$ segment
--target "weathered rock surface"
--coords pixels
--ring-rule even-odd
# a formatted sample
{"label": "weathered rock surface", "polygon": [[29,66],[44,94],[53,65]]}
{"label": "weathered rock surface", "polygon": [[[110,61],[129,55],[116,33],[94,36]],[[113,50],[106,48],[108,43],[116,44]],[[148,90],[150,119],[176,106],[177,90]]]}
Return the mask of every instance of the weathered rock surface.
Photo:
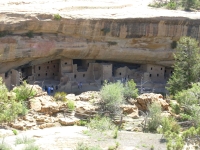
{"label": "weathered rock surface", "polygon": [[[12,1],[0,2],[0,36],[0,73],[4,73],[12,68],[16,68],[23,65],[29,66],[42,63],[53,59],[57,59],[64,57],[75,59],[91,59],[117,61],[133,63],[143,63],[158,64],[170,67],[173,63],[173,49],[172,45],[173,41],[177,41],[180,37],[186,35],[199,39],[199,29],[200,25],[199,16],[199,12],[189,12],[178,11],[162,10],[152,9],[147,6],[150,1],[125,1],[121,2],[117,1],[103,2],[83,1],[54,1],[54,4],[49,5],[51,1],[33,1],[23,2],[22,0],[18,1],[10,0]],[[63,17],[59,20],[55,20],[53,16],[56,13]]]}
{"label": "weathered rock surface", "polygon": [[153,104],[151,103],[155,102],[161,105],[163,110],[168,110],[169,104],[164,100],[162,95],[160,94],[150,93],[146,93],[144,94],[143,94],[139,96],[136,99],[136,103],[134,100],[135,105],[137,106],[139,110],[145,111],[148,110],[148,105]]}
{"label": "weathered rock surface", "polygon": [[139,118],[138,109],[139,108],[135,105],[122,105],[121,107],[123,111],[123,114],[125,114],[129,117],[136,119]]}

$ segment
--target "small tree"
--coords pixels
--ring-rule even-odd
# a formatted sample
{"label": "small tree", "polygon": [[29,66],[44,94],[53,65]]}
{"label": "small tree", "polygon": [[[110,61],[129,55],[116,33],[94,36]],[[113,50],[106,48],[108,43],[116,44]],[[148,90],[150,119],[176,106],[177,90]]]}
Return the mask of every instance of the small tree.
{"label": "small tree", "polygon": [[136,98],[138,95],[138,89],[136,88],[136,84],[132,78],[131,80],[126,83],[124,90],[124,97],[128,99],[129,98]]}
{"label": "small tree", "polygon": [[104,85],[100,91],[100,94],[102,99],[102,103],[106,110],[107,110],[113,113],[117,113],[120,109],[120,104],[123,102],[124,98],[124,94],[123,96],[124,89],[123,84],[122,84],[119,82],[115,83],[109,83]]}
{"label": "small tree", "polygon": [[183,6],[185,10],[190,10],[190,8],[194,7],[198,1],[199,0],[182,0],[182,6]]}
{"label": "small tree", "polygon": [[176,51],[174,55],[175,60],[174,69],[173,75],[170,78],[168,82],[168,86],[169,85],[167,88],[170,93],[170,94],[174,95],[178,92],[182,90],[190,88],[192,84],[198,81],[200,76],[200,50],[198,44],[198,43],[196,40],[189,37],[183,37],[179,40],[178,45]]}

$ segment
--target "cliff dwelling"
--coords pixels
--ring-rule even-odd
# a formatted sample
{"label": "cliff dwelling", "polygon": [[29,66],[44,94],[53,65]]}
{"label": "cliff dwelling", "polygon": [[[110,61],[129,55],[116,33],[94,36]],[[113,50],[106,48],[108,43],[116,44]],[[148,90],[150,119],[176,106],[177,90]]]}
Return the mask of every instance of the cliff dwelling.
{"label": "cliff dwelling", "polygon": [[[99,90],[105,81],[110,82],[116,82],[118,81],[124,83],[132,79],[137,83],[137,86],[140,90],[140,92],[165,92],[165,87],[167,79],[169,78],[172,72],[172,69],[160,65],[146,64],[138,64],[108,61],[93,60],[75,59],[70,59],[64,58],[49,61],[31,66],[20,66],[16,69],[12,69],[9,71],[1,75],[8,88],[11,89],[16,85],[18,85],[24,80],[31,84],[37,84],[44,88],[46,86],[53,86],[56,90],[71,93],[81,92],[89,90]],[[79,89],[79,84],[81,84],[82,89]]]}

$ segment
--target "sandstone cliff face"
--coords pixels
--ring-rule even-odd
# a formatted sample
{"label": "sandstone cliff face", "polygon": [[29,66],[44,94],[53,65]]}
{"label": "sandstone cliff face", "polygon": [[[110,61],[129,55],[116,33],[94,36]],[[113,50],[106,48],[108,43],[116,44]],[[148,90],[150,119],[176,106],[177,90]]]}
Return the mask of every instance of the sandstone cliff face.
{"label": "sandstone cliff face", "polygon": [[173,63],[173,49],[176,41],[182,36],[190,36],[200,40],[200,20],[197,20],[185,18],[173,18],[165,17],[123,19],[98,19],[94,20],[90,19],[71,19],[63,18],[60,20],[55,20],[53,15],[43,14],[45,15],[37,14],[32,15],[24,14],[0,13],[0,74],[14,68],[24,65],[28,66],[41,63],[46,61],[65,57],[75,59],[90,59],[114,61],[145,64],[146,63],[163,65],[164,66],[171,66]]}

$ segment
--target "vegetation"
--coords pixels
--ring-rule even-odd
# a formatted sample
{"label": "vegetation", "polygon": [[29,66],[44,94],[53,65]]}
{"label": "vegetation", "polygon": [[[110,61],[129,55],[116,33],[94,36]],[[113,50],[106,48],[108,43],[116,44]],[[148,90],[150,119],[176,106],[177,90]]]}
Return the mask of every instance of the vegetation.
{"label": "vegetation", "polygon": [[30,38],[31,38],[35,37],[33,35],[33,31],[30,31],[26,33],[26,36]]}
{"label": "vegetation", "polygon": [[2,140],[2,142],[0,144],[0,150],[12,150],[12,149],[9,145],[4,142],[4,140]]}
{"label": "vegetation", "polygon": [[21,84],[23,85],[18,86],[13,89],[13,92],[16,93],[16,100],[22,102],[26,101],[30,98],[35,96],[36,95],[36,91],[30,86],[25,82],[27,81],[25,81]]}
{"label": "vegetation", "polygon": [[[14,94],[8,92],[8,91],[5,85],[3,84],[2,79],[1,77],[0,80],[0,123],[3,122],[10,122],[15,119],[18,115],[22,113],[23,109],[23,106],[21,102],[16,101],[16,98]],[[8,95],[9,93],[9,97]]]}
{"label": "vegetation", "polygon": [[103,150],[98,146],[88,146],[88,145],[81,142],[82,143],[78,143],[75,150]]}
{"label": "vegetation", "polygon": [[124,100],[124,89],[123,84],[122,84],[119,82],[115,83],[108,83],[104,85],[100,91],[100,94],[102,98],[102,105],[104,108],[104,110],[107,110],[113,113],[116,113],[120,111],[120,104],[122,104]]}
{"label": "vegetation", "polygon": [[154,103],[152,103],[149,107],[149,116],[150,120],[149,118],[147,122],[147,127],[148,131],[153,132],[155,132],[160,124],[161,124],[161,118],[160,120],[161,116],[161,108],[160,104]]}
{"label": "vegetation", "polygon": [[68,109],[71,111],[73,111],[75,109],[75,105],[74,101],[70,100],[68,100],[67,105]]}
{"label": "vegetation", "polygon": [[27,145],[26,145],[24,149],[22,150],[40,150],[39,146],[36,145],[32,143]]}
{"label": "vegetation", "polygon": [[68,95],[64,92],[56,92],[54,96],[55,100],[57,101],[61,101],[66,102],[67,100],[66,96]]}
{"label": "vegetation", "polygon": [[12,130],[14,135],[17,135],[18,134],[17,130],[14,129]]}
{"label": "vegetation", "polygon": [[30,144],[36,141],[32,138],[26,137],[28,136],[24,136],[22,137],[17,137],[15,141],[16,146],[18,144]]}
{"label": "vegetation", "polygon": [[132,98],[136,98],[138,95],[138,90],[134,81],[132,80],[131,80],[127,82],[126,81],[125,85],[120,82],[112,83],[105,83],[101,90],[100,89],[100,93],[102,100],[102,102],[103,110],[111,111],[109,112],[117,114],[120,112],[120,106],[124,101],[126,99]]}
{"label": "vegetation", "polygon": [[124,97],[128,99],[131,98],[136,98],[138,95],[138,89],[136,88],[136,84],[132,78],[131,80],[127,82],[124,88]]}
{"label": "vegetation", "polygon": [[167,87],[167,88],[170,93],[170,94],[174,95],[178,92],[182,90],[190,88],[192,85],[192,83],[194,83],[198,81],[200,76],[200,56],[198,43],[196,40],[189,37],[182,37],[178,43],[177,47],[176,52],[174,55],[175,60],[174,69],[173,75],[170,78],[168,82],[169,87]]}
{"label": "vegetation", "polygon": [[158,0],[153,0],[155,1],[151,4],[148,5],[151,7],[157,7],[155,8],[166,7],[167,9],[171,9],[174,10],[178,8],[182,9],[182,8],[187,11],[188,10],[195,9],[199,9],[200,7],[200,1],[198,0],[172,0],[168,1]]}
{"label": "vegetation", "polygon": [[62,17],[58,14],[54,14],[54,19],[56,20],[60,20]]}

